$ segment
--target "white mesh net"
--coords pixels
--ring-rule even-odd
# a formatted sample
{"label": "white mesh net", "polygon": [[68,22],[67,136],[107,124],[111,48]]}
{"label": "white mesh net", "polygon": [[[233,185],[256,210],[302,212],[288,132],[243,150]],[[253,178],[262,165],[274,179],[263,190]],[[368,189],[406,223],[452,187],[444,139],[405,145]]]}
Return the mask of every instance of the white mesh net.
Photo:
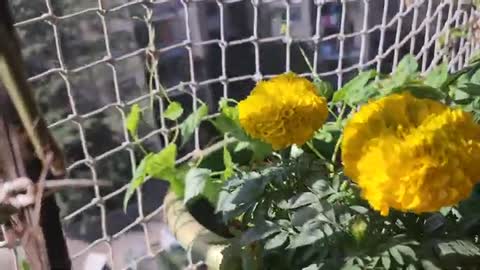
{"label": "white mesh net", "polygon": [[[169,95],[191,111],[196,110],[198,98],[215,108],[220,97],[239,98],[246,96],[256,81],[288,70],[307,76],[312,75],[299,49],[304,49],[315,73],[338,87],[361,70],[372,68],[389,72],[406,53],[413,53],[419,61],[423,72],[444,61],[448,61],[451,71],[463,67],[480,44],[479,14],[474,1],[448,0],[346,0],[340,1],[314,0],[149,0],[76,1],[72,0],[15,0],[12,4],[32,85],[55,135],[65,147],[71,175],[115,181],[114,187],[109,189],[95,187],[87,191],[65,192],[59,196],[64,215],[65,230],[75,269],[101,269],[101,265],[108,265],[109,269],[178,269],[195,263],[182,258],[176,259],[164,254],[175,243],[162,221],[162,200],[167,186],[160,182],[148,182],[131,203],[126,214],[122,209],[122,202],[127,183],[133,175],[139,156],[124,124],[129,108],[136,103],[147,109],[152,98],[156,112],[142,128],[140,140],[153,149],[161,149],[176,126],[169,125],[163,117],[162,86]],[[188,159],[209,144],[212,134],[208,127],[202,127],[195,132],[194,141],[182,154],[180,161]],[[15,269],[15,257],[3,248],[0,265]]]}

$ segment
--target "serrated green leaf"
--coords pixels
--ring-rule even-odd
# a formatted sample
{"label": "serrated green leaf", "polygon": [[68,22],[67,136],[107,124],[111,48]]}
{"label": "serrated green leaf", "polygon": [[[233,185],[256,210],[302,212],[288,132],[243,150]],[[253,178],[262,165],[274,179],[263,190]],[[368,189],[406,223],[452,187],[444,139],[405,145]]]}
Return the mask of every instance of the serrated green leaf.
{"label": "serrated green leaf", "polygon": [[292,225],[300,227],[303,226],[308,223],[308,222],[317,218],[321,212],[321,210],[312,206],[308,206],[297,209],[293,212],[292,219]]}
{"label": "serrated green leaf", "polygon": [[267,157],[273,152],[272,146],[268,144],[258,140],[254,140],[250,142],[250,146],[249,147],[250,149],[253,153],[253,158],[258,161],[264,160]]}
{"label": "serrated green leaf", "polygon": [[213,181],[210,177],[206,182],[206,184],[203,192],[202,193],[203,196],[209,201],[211,205],[215,205],[216,204],[218,200],[219,194],[223,186],[223,184],[217,181]]}
{"label": "serrated green leaf", "polygon": [[372,70],[360,73],[354,78],[347,83],[333,95],[333,97],[332,101],[334,102],[338,102],[342,101],[348,103],[350,103],[350,96],[360,89],[366,86],[369,81],[376,76],[376,72],[375,70]]}
{"label": "serrated green leaf", "polygon": [[175,169],[175,176],[174,178],[169,180],[170,186],[170,190],[172,190],[179,198],[183,198],[183,197],[185,193],[185,182],[186,175],[190,169],[190,167],[186,164],[180,166],[180,167]]}
{"label": "serrated green leaf", "polygon": [[303,270],[316,270],[321,269],[318,267],[320,266],[316,264],[312,264],[304,268],[301,269]]}
{"label": "serrated green leaf", "polygon": [[432,215],[425,220],[424,227],[425,232],[430,233],[430,234],[438,230],[443,227],[447,223],[447,219],[441,214],[440,213],[436,213]]}
{"label": "serrated green leaf", "polygon": [[428,260],[421,260],[421,264],[424,270],[441,270],[441,268],[437,267],[434,263]]}
{"label": "serrated green leaf", "polygon": [[215,127],[217,130],[224,134],[228,134],[237,139],[241,141],[249,141],[250,139],[243,129],[240,126],[238,122],[230,118],[223,114],[219,114],[215,119],[211,120],[211,122]]}
{"label": "serrated green leaf", "polygon": [[331,98],[334,91],[333,87],[329,82],[321,80],[317,78],[315,80],[314,78],[313,84],[314,84],[318,94],[321,96],[326,97],[324,98],[329,99]]}
{"label": "serrated green leaf", "polygon": [[288,240],[288,236],[289,236],[288,232],[282,231],[280,231],[280,232],[271,238],[266,241],[264,247],[267,250],[269,250],[277,248],[281,246]]}
{"label": "serrated green leaf", "polygon": [[219,103],[220,107],[220,110],[222,114],[231,119],[236,121],[238,118],[238,108],[235,106],[229,106],[228,104],[228,100],[224,99],[222,99]]}
{"label": "serrated green leaf", "polygon": [[475,72],[472,76],[470,80],[470,82],[476,84],[480,84],[480,69],[476,71]]}
{"label": "serrated green leaf", "polygon": [[232,157],[226,146],[224,147],[223,156],[223,160],[225,168],[224,172],[223,173],[223,180],[227,180],[228,179],[234,175],[234,164],[232,160]]}
{"label": "serrated green leaf", "polygon": [[181,126],[182,142],[182,146],[186,144],[193,134],[195,130],[200,124],[205,116],[207,116],[208,112],[208,108],[206,104],[202,104],[198,109],[188,116],[182,124]]}
{"label": "serrated green leaf", "polygon": [[439,241],[435,246],[435,250],[438,256],[441,258],[449,256],[459,256],[456,258],[463,258],[464,260],[468,258],[475,258],[478,262],[480,259],[480,248],[470,241],[466,240],[453,240],[449,241]]}
{"label": "serrated green leaf", "polygon": [[401,60],[396,69],[388,79],[385,79],[379,82],[381,88],[384,95],[387,95],[391,93],[396,91],[405,89],[405,84],[412,81],[416,78],[418,74],[417,72],[418,64],[414,56],[408,55]]}
{"label": "serrated green leaf", "polygon": [[291,235],[290,238],[290,242],[288,246],[287,245],[287,249],[293,249],[301,247],[310,245],[324,238],[325,237],[325,233],[320,229],[308,229],[306,230],[300,231],[300,233],[295,235]]}
{"label": "serrated green leaf", "polygon": [[168,119],[173,121],[176,120],[183,114],[184,110],[182,106],[179,102],[171,102],[168,106],[166,110],[164,112],[164,117]]}
{"label": "serrated green leaf", "polygon": [[[269,174],[263,175],[257,172],[249,172],[242,175],[235,176],[235,177],[228,181],[226,187],[220,192],[218,201],[216,205],[216,212],[221,212],[226,220],[241,214],[245,210],[256,203],[258,199],[263,193],[266,186],[272,178],[267,175]],[[231,187],[232,183],[237,184],[233,187]]]}
{"label": "serrated green leaf", "polygon": [[272,222],[268,221],[266,221],[260,224],[256,224],[256,226],[247,230],[247,231],[243,233],[240,240],[243,245],[247,245],[259,240],[261,240],[273,235],[274,234],[280,232],[280,227],[276,224]]}
{"label": "serrated green leaf", "polygon": [[464,83],[466,84],[461,85],[458,89],[472,96],[480,96],[480,84],[468,83]]}
{"label": "serrated green leaf", "polygon": [[391,265],[391,261],[390,254],[386,251],[382,253],[381,257],[381,261],[384,268],[388,270],[389,268],[390,270]]}
{"label": "serrated green leaf", "polygon": [[306,192],[299,194],[288,200],[286,207],[286,209],[294,209],[308,205],[312,204],[319,201],[317,200],[319,200],[316,195],[310,192]]}
{"label": "serrated green leaf", "polygon": [[351,208],[351,209],[360,214],[366,214],[369,210],[369,209],[363,206],[355,205],[349,207]]}
{"label": "serrated green leaf", "polygon": [[413,55],[409,54],[405,56],[404,56],[400,62],[399,62],[396,70],[393,76],[391,77],[393,77],[400,74],[414,75],[418,68],[418,63],[416,59]]}
{"label": "serrated green leaf", "polygon": [[206,185],[209,180],[211,171],[209,169],[201,168],[191,168],[187,174],[185,180],[185,188],[184,203],[188,202],[192,199],[202,194],[205,190]]}
{"label": "serrated green leaf", "polygon": [[405,90],[409,91],[411,94],[419,98],[426,98],[436,100],[441,100],[445,98],[446,94],[438,89],[426,85],[416,84],[409,84],[405,86]]}
{"label": "serrated green leaf", "polygon": [[177,146],[172,142],[159,152],[151,156],[146,165],[146,173],[154,178],[171,181],[175,176],[175,165],[177,153]]}
{"label": "serrated green leaf", "polygon": [[141,117],[141,110],[139,105],[138,104],[134,104],[131,108],[131,109],[126,120],[127,131],[128,130],[131,137],[136,139],[138,136],[138,128]]}
{"label": "serrated green leaf", "polygon": [[417,259],[417,257],[415,252],[411,247],[404,245],[400,245],[396,246],[396,248],[400,253],[409,257],[413,260],[416,261]]}
{"label": "serrated green leaf", "polygon": [[439,88],[443,86],[448,79],[448,66],[446,63],[442,63],[434,68],[431,72],[429,72],[425,79],[425,84],[435,88]]}
{"label": "serrated green leaf", "polygon": [[140,163],[136,170],[132,179],[128,186],[124,199],[123,204],[123,208],[125,212],[129,201],[137,188],[139,188],[145,181],[147,174],[146,170],[146,166],[153,154],[148,154]]}
{"label": "serrated green leaf", "polygon": [[250,146],[250,142],[242,141],[237,143],[234,149],[234,152],[239,152],[246,149]]}
{"label": "serrated green leaf", "polygon": [[452,94],[453,100],[454,100],[456,104],[461,104],[465,105],[466,104],[470,104],[472,100],[471,96],[465,92],[464,92],[457,88],[452,88],[454,89]]}
{"label": "serrated green leaf", "polygon": [[363,269],[359,266],[355,265],[350,265],[348,266],[342,267],[341,270],[361,270]]}
{"label": "serrated green leaf", "polygon": [[397,247],[393,246],[395,247],[390,248],[389,251],[391,255],[399,265],[404,265],[405,261],[404,263],[403,257],[397,248]]}
{"label": "serrated green leaf", "polygon": [[416,270],[416,267],[412,264],[411,264],[407,266],[406,270]]}
{"label": "serrated green leaf", "polygon": [[[323,227],[323,233],[328,236],[334,235],[332,234],[336,231],[331,227],[332,226],[328,224],[324,224]],[[328,219],[328,221],[331,221],[331,219]]]}

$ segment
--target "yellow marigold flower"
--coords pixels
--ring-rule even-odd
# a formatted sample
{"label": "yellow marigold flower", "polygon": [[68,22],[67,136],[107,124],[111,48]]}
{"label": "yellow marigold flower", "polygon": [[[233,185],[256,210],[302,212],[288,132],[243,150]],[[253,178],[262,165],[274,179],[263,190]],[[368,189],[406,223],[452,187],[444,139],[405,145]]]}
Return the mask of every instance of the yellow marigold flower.
{"label": "yellow marigold flower", "polygon": [[308,80],[293,73],[287,73],[275,77],[268,81],[262,81],[258,83],[249,96],[238,104],[239,116],[240,123],[246,132],[252,137],[270,143],[275,150],[284,148],[293,144],[301,145],[313,137],[314,132],[318,130],[326,120],[328,113],[326,100],[317,94],[314,85]]}
{"label": "yellow marigold flower", "polygon": [[342,156],[345,174],[356,182],[362,190],[362,196],[367,199],[373,208],[380,211],[382,215],[388,215],[389,208],[417,213],[437,211],[442,207],[456,204],[470,195],[473,187],[480,179],[480,126],[476,124],[470,114],[458,109],[453,109],[439,102],[427,99],[420,99],[406,93],[393,95],[374,101],[362,107],[349,121],[345,127],[342,144]]}

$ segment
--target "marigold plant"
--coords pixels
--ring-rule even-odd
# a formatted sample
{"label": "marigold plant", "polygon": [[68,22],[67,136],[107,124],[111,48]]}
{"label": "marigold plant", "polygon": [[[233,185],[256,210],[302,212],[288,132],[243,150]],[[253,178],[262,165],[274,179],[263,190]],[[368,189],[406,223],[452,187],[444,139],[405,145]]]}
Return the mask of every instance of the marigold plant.
{"label": "marigold plant", "polygon": [[[427,73],[420,73],[415,56],[409,55],[402,59],[391,74],[383,74],[373,70],[363,71],[336,90],[312,70],[312,81],[290,72],[258,83],[249,96],[241,101],[225,98],[219,101],[218,112],[209,112],[209,104],[200,101],[190,115],[182,118],[183,108],[179,103],[169,101],[163,116],[174,126],[180,126],[169,138],[170,144],[155,154],[139,147],[146,155],[139,164],[125,195],[125,203],[145,181],[156,178],[168,181],[172,191],[197,220],[190,219],[187,224],[201,224],[216,234],[212,243],[203,233],[186,238],[197,240],[180,242],[186,249],[195,246],[203,249],[190,249],[196,255],[208,254],[201,260],[212,263],[212,269],[319,270],[352,269],[478,269],[480,258],[480,183],[480,112],[480,59],[452,74],[447,64],[440,64]],[[189,157],[178,159],[176,153],[182,153],[203,121],[209,121],[220,133],[213,140]],[[145,109],[133,106],[126,125],[135,145],[142,145],[138,131]],[[175,211],[165,211],[169,226],[187,221]],[[174,209],[170,205],[174,200],[166,200],[165,209]]]}
{"label": "marigold plant", "polygon": [[443,207],[455,204],[469,196],[473,187],[480,179],[480,126],[473,121],[472,115],[459,109],[454,109],[434,100],[417,98],[406,93],[388,96],[372,102],[362,107],[350,120],[345,127],[342,145],[342,157],[345,174],[353,179],[361,187],[363,197],[367,199],[373,208],[380,211],[382,215],[387,215],[390,208],[418,213],[436,211]]}
{"label": "marigold plant", "polygon": [[303,145],[307,140],[311,139],[315,131],[319,129],[325,121],[328,113],[326,100],[317,94],[315,87],[312,82],[293,73],[286,73],[266,81],[259,82],[249,96],[238,104],[239,116],[240,123],[247,133],[252,137],[270,143],[275,150],[284,148],[294,144]]}

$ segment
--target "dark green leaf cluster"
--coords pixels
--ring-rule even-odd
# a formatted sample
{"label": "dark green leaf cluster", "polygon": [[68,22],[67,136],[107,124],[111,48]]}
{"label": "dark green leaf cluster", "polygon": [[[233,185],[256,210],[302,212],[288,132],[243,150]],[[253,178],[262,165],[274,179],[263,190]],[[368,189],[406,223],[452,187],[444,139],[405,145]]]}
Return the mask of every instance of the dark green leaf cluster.
{"label": "dark green leaf cluster", "polygon": [[[298,157],[292,158],[277,166],[266,166],[254,171],[240,173],[227,183],[220,194],[217,209],[238,235],[232,243],[235,254],[230,254],[225,265],[231,265],[235,261],[245,269],[474,269],[480,262],[479,236],[480,232],[480,199],[474,196],[457,207],[445,209],[440,213],[420,215],[409,213],[392,212],[388,217],[382,217],[359,198],[357,187],[347,179],[338,174],[332,178],[323,164],[310,154],[304,153]],[[247,260],[251,264],[247,268],[242,262]]]}
{"label": "dark green leaf cluster", "polygon": [[[418,97],[438,100],[452,106],[460,106],[467,110],[474,107],[480,95],[477,91],[480,63],[473,61],[471,65],[457,72],[450,73],[446,64],[441,64],[425,74],[419,73],[416,58],[407,55],[391,75],[379,74],[374,71],[363,72],[346,84],[333,95],[331,104],[340,104],[342,108],[333,121],[327,123],[315,134],[311,147],[293,147],[278,154],[278,159],[254,168],[249,167],[237,173],[225,185],[220,193],[217,208],[236,237],[232,242],[231,248],[227,250],[223,269],[453,269],[475,269],[480,263],[479,243],[480,225],[480,196],[478,191],[468,200],[455,207],[445,208],[441,212],[421,215],[392,211],[388,217],[383,217],[373,210],[360,197],[358,187],[343,175],[339,156],[342,130],[348,118],[345,114],[345,105],[353,109],[373,99],[396,93],[407,91]],[[328,87],[316,81],[319,94],[326,95]],[[464,93],[465,104],[461,104],[457,96],[459,91]],[[242,139],[244,134],[241,128],[235,137]],[[235,134],[236,130],[230,129],[230,134]]]}
{"label": "dark green leaf cluster", "polygon": [[449,73],[447,64],[443,63],[437,66],[425,74],[418,73],[418,64],[414,56],[408,54],[398,65],[395,71],[391,74],[378,74],[373,70],[362,72],[346,84],[334,94],[332,102],[343,102],[351,106],[357,106],[377,98],[396,93],[407,91],[420,98],[428,98],[463,106],[468,110],[477,113],[480,105],[479,101],[480,91],[480,60],[471,61],[470,65],[454,73]]}

